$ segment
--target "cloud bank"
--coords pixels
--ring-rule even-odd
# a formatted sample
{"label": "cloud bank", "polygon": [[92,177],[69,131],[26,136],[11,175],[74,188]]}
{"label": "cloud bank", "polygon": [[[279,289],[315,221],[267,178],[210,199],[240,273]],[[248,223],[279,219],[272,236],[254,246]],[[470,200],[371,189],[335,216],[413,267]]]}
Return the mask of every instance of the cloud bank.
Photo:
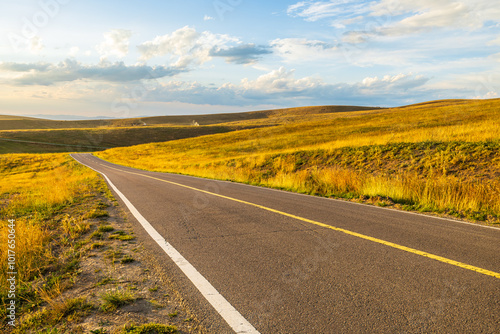
{"label": "cloud bank", "polygon": [[214,47],[210,52],[210,56],[215,57],[221,57],[225,58],[226,62],[230,63],[241,64],[251,64],[256,63],[261,56],[264,55],[273,53],[269,47],[261,46],[257,46],[254,44],[247,44],[226,48]]}
{"label": "cloud bank", "polygon": [[225,84],[219,87],[212,87],[195,82],[172,81],[161,84],[148,94],[148,99],[152,101],[198,103],[203,104],[244,106],[264,103],[282,105],[285,100],[287,104],[331,104],[333,100],[336,104],[351,103],[353,99],[366,104],[378,103],[385,105],[394,99],[403,100],[406,92],[411,89],[417,92],[430,79],[426,77],[412,74],[387,75],[381,78],[375,77],[368,77],[360,82],[353,84],[342,83],[332,84],[326,83],[320,78],[311,77],[295,78],[295,71],[280,67],[280,68],[264,74],[253,80],[245,78],[238,84]]}
{"label": "cloud bank", "polygon": [[49,86],[61,82],[69,82],[79,80],[93,80],[111,82],[123,82],[136,81],[144,79],[154,79],[174,76],[186,70],[174,67],[158,66],[136,65],[128,66],[121,62],[110,63],[108,62],[102,62],[97,65],[86,65],[71,59],[67,59],[59,64],[39,63],[30,63],[26,64],[9,62],[5,63],[0,63],[0,71],[7,72],[13,72],[18,74],[13,79],[9,79],[8,83],[19,86],[28,85],[40,85]]}
{"label": "cloud bank", "polygon": [[366,42],[371,38],[378,36],[403,36],[432,31],[438,29],[456,29],[475,30],[481,28],[488,22],[500,23],[500,7],[496,2],[488,0],[423,0],[419,1],[409,0],[381,0],[368,4],[364,1],[356,0],[345,0],[341,1],[333,0],[331,1],[303,1],[289,6],[286,13],[290,16],[300,18],[312,22],[320,20],[330,20],[332,26],[338,28],[345,28],[345,42],[356,43]]}
{"label": "cloud bank", "polygon": [[200,32],[188,25],[169,34],[158,36],[151,41],[147,41],[139,45],[138,49],[141,55],[140,58],[143,62],[156,57],[164,57],[170,61],[171,65],[179,67],[186,67],[192,65],[200,65],[209,61],[214,57],[224,57],[227,63],[244,64],[250,64],[254,63],[263,55],[273,53],[267,47],[250,44],[245,44],[238,38],[225,34],[215,34],[208,31]]}

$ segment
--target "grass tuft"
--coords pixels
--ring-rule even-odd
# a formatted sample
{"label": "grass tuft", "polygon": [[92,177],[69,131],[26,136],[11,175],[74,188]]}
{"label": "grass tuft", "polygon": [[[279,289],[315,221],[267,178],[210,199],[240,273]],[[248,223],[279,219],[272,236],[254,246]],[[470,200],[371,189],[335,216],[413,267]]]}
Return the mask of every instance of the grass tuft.
{"label": "grass tuft", "polygon": [[89,314],[95,307],[84,298],[75,298],[73,299],[69,299],[62,301],[50,301],[49,306],[30,315],[18,326],[15,329],[12,333],[24,333],[49,326],[54,326],[64,321],[69,322],[74,322],[78,321]]}
{"label": "grass tuft", "polygon": [[98,231],[103,233],[108,232],[114,231],[114,228],[112,226],[106,225],[101,225],[98,229]]}
{"label": "grass tuft", "polygon": [[124,256],[121,260],[120,263],[124,264],[131,263],[135,261],[130,255],[128,255]]}
{"label": "grass tuft", "polygon": [[135,237],[131,235],[128,235],[126,232],[122,231],[117,231],[115,232],[114,232],[107,238],[111,239],[115,239],[123,241],[129,241],[135,239]]}
{"label": "grass tuft", "polygon": [[172,325],[168,325],[156,324],[152,323],[150,324],[146,324],[138,326],[139,325],[126,325],[121,332],[121,334],[173,334],[178,333],[177,327]]}
{"label": "grass tuft", "polygon": [[115,290],[109,291],[101,295],[101,299],[105,302],[101,305],[100,310],[103,312],[111,312],[122,306],[127,305],[133,303],[136,299],[134,295],[131,292],[122,290]]}

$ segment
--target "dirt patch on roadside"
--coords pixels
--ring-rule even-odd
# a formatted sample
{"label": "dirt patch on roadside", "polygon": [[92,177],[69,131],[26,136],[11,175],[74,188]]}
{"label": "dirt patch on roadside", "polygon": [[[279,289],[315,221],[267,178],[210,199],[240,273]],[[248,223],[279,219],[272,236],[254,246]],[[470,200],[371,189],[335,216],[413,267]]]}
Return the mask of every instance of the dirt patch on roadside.
{"label": "dirt patch on roadside", "polygon": [[80,255],[73,273],[60,282],[60,293],[56,296],[43,296],[44,302],[22,317],[16,329],[4,328],[0,332],[11,333],[44,333],[48,334],[77,333],[109,334],[128,333],[205,333],[195,316],[187,307],[180,295],[148,261],[145,254],[143,245],[138,241],[133,232],[132,224],[126,220],[126,214],[118,207],[117,202],[108,198],[101,194],[95,200],[100,202],[99,217],[89,219],[90,229],[77,242],[82,246],[79,250]]}
{"label": "dirt patch on roadside", "polygon": [[[94,237],[95,243],[90,243],[88,255],[80,262],[81,273],[75,283],[75,288],[70,292],[76,296],[87,295],[88,300],[100,306],[98,310],[86,317],[79,326],[86,332],[101,330],[113,333],[122,331],[126,325],[134,324],[138,325],[151,323],[175,326],[179,333],[197,333],[201,331],[193,315],[186,308],[177,292],[172,290],[168,283],[163,281],[160,275],[156,274],[155,270],[146,264],[143,253],[143,247],[134,237],[131,224],[127,223],[120,209],[115,206],[108,209],[109,217],[100,221],[101,230],[110,230]],[[106,294],[129,293],[134,300],[112,311],[104,311]]]}

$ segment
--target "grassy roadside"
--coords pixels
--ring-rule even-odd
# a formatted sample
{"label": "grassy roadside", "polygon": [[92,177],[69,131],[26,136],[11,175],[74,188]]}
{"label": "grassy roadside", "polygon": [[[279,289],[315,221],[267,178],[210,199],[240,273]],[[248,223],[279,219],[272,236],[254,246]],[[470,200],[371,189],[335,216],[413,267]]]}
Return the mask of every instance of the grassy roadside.
{"label": "grassy roadside", "polygon": [[[112,197],[103,180],[94,172],[77,163],[66,154],[20,154],[16,155],[0,155],[0,246],[0,294],[0,333],[142,333],[154,328],[159,333],[191,332],[196,327],[192,318],[164,287],[164,282],[160,282],[143,261],[141,247],[136,241],[130,228],[121,217]],[[7,246],[9,230],[7,225],[9,219],[15,220],[16,314],[16,328],[9,325],[7,305],[11,299],[9,295]],[[170,318],[168,314],[179,313],[178,319]],[[124,313],[125,307],[130,307],[133,313]],[[171,323],[162,325],[166,319],[171,319]]]}
{"label": "grassy roadside", "polygon": [[113,149],[96,153],[96,155],[112,162],[143,169],[164,172],[171,172],[254,184],[318,195],[344,198],[410,210],[439,213],[477,221],[497,222],[500,215],[500,146],[500,99],[479,101],[444,101],[384,110],[355,112],[347,114],[308,115],[307,120],[302,119],[280,125],[168,142]]}
{"label": "grassy roadside", "polygon": [[[1,155],[0,160],[0,173],[2,177],[0,183],[0,215],[2,219],[0,229],[0,244],[7,245],[7,219],[15,219],[17,286],[17,317],[31,312],[48,299],[68,287],[73,277],[74,269],[79,257],[79,245],[75,245],[78,237],[88,231],[90,226],[86,219],[98,212],[97,204],[87,200],[101,185],[95,173],[79,167],[64,155]],[[0,247],[0,281],[2,306],[0,312],[5,326],[7,295],[7,262],[6,247]],[[71,205],[75,205],[76,212],[71,217],[60,214]],[[89,211],[83,211],[88,206]]]}
{"label": "grassy roadside", "polygon": [[491,223],[499,223],[500,213],[500,153],[500,141],[475,143],[459,142],[439,142],[405,143],[324,150],[297,151],[292,153],[280,153],[259,157],[231,159],[226,161],[186,168],[183,172],[204,177],[228,180],[282,189],[319,196],[341,198],[407,210],[425,212],[433,212],[476,221],[487,221]]}

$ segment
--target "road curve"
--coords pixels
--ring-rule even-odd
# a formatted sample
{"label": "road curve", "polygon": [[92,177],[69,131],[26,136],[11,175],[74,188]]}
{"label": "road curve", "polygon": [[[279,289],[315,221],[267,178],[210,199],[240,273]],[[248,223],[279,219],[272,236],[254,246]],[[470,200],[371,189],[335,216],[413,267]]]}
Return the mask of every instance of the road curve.
{"label": "road curve", "polygon": [[[157,263],[172,279],[191,306],[195,308],[204,326],[212,333],[496,333],[500,330],[500,229],[346,202],[239,184],[164,173],[154,173],[116,165],[99,159],[89,154],[72,154],[77,161],[103,174],[130,215],[130,221],[139,225],[138,238],[146,244],[146,251],[153,254]],[[206,281],[201,290],[182,267],[188,264]],[[207,296],[203,289],[212,287]]]}

